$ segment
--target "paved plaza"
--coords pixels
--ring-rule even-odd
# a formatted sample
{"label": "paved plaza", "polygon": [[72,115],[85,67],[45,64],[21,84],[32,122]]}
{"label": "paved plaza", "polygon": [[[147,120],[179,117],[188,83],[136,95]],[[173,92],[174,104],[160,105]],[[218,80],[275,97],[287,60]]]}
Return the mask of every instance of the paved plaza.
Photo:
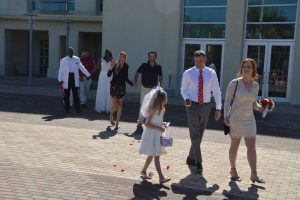
{"label": "paved plaza", "polygon": [[193,168],[188,168],[185,161],[190,145],[189,137],[184,108],[176,104],[177,100],[171,98],[164,121],[171,121],[172,125],[170,130],[174,139],[174,146],[167,149],[167,154],[161,157],[161,162],[164,174],[173,179],[168,184],[158,185],[158,176],[152,163],[149,170],[155,172],[152,180],[148,182],[140,180],[139,173],[146,157],[138,154],[138,148],[141,135],[136,129],[138,106],[134,101],[134,96],[128,98],[125,104],[121,127],[118,132],[110,131],[109,126],[108,116],[99,114],[93,111],[93,100],[89,101],[88,108],[83,110],[83,114],[77,114],[73,109],[69,115],[64,114],[62,98],[49,92],[56,89],[47,86],[43,89],[36,87],[23,87],[0,79],[0,199],[129,199],[264,199],[300,199],[300,141],[299,116],[300,108],[286,105],[278,105],[277,110],[270,114],[265,122],[261,122],[260,115],[256,115],[258,122],[257,150],[258,158],[258,175],[265,180],[266,184],[253,184],[250,180],[250,170],[247,162],[245,145],[243,141],[238,152],[237,168],[242,179],[242,182],[231,182],[229,175],[230,168],[228,158],[229,138],[222,133],[222,122],[215,122],[211,117],[202,144],[204,172],[202,176],[195,173]]}

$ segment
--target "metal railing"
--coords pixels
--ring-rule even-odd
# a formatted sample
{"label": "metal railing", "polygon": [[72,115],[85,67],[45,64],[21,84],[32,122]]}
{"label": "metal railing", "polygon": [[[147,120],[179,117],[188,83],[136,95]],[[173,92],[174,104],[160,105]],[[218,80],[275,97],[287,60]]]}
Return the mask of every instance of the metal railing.
{"label": "metal railing", "polygon": [[77,0],[36,0],[32,1],[32,10],[35,11],[49,13],[62,13],[73,12],[75,9],[75,1]]}

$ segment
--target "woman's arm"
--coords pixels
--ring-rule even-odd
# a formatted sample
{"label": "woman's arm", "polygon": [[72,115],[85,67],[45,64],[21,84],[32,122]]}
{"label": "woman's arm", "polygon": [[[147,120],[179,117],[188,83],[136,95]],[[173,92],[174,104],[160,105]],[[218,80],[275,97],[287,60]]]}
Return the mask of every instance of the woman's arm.
{"label": "woman's arm", "polygon": [[235,79],[231,81],[228,86],[226,91],[226,95],[224,103],[224,118],[229,117],[230,104],[233,98],[234,93],[236,86],[238,80]]}
{"label": "woman's arm", "polygon": [[152,112],[150,112],[146,119],[145,126],[148,128],[150,128],[158,130],[161,132],[163,132],[165,129],[163,127],[157,126],[152,124],[151,121],[152,118],[154,113]]}
{"label": "woman's arm", "polygon": [[112,64],[111,62],[110,67],[108,71],[107,76],[110,77],[112,75],[113,71],[116,66],[116,64],[112,59]]}
{"label": "woman's arm", "polygon": [[124,77],[125,75],[125,80],[129,85],[133,86],[133,82],[129,80],[128,75],[128,71],[129,67],[130,66],[126,65],[125,72]]}
{"label": "woman's arm", "polygon": [[[258,101],[254,101],[253,104],[253,108],[258,111],[261,112],[263,112],[264,109],[263,108],[259,103],[256,102]],[[259,89],[259,84],[255,82],[254,84],[257,84],[255,85],[256,93],[256,98],[257,100]]]}

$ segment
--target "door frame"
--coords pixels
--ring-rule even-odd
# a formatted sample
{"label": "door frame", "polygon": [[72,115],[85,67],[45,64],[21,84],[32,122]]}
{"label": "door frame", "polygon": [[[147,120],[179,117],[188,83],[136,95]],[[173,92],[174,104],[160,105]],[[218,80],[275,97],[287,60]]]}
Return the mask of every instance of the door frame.
{"label": "door frame", "polygon": [[181,81],[182,76],[184,71],[185,51],[185,45],[188,44],[200,44],[201,46],[201,50],[205,51],[206,53],[206,46],[207,44],[216,45],[221,45],[222,47],[221,63],[220,70],[221,68],[220,74],[220,78],[219,85],[220,83],[220,88],[222,88],[223,77],[223,73],[224,55],[224,50],[225,40],[223,39],[183,39],[182,41],[181,50],[181,54],[180,58],[181,58],[180,62],[181,64],[180,73],[179,73],[181,76],[179,80]]}
{"label": "door frame", "polygon": [[[250,40],[245,42],[243,54],[244,58],[248,57],[247,56],[248,50],[248,46],[265,46],[265,53],[263,71],[265,75],[263,79],[263,83],[268,83],[269,79],[269,74],[271,66],[270,67],[271,55],[271,50],[272,46],[290,46],[288,71],[287,86],[286,96],[285,98],[281,97],[272,97],[273,100],[277,102],[289,102],[290,100],[290,94],[292,77],[293,65],[294,57],[293,59],[294,53],[293,55],[294,49],[294,42],[292,41],[269,41],[265,40],[259,41],[250,41]],[[262,97],[264,96],[268,96],[269,88],[269,84],[264,84],[262,87]]]}

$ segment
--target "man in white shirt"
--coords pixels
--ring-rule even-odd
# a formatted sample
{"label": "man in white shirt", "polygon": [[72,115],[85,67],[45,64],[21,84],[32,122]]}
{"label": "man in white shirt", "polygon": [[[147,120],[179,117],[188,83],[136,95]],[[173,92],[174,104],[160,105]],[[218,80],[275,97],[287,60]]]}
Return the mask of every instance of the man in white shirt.
{"label": "man in white shirt", "polygon": [[207,123],[211,109],[211,94],[213,94],[216,103],[215,120],[219,120],[221,116],[221,93],[217,76],[215,70],[209,68],[205,66],[206,60],[206,55],[204,51],[199,50],[194,53],[194,60],[195,66],[185,71],[182,78],[181,90],[181,94],[184,100],[184,104],[186,108],[187,113],[187,117],[191,142],[189,154],[186,161],[187,165],[196,165],[198,173],[203,173],[202,158],[200,146],[205,128],[206,128]]}
{"label": "man in white shirt", "polygon": [[64,100],[66,113],[70,113],[70,90],[72,90],[75,109],[76,109],[77,113],[81,113],[80,104],[78,93],[79,83],[79,70],[88,77],[90,77],[90,74],[82,64],[77,56],[73,56],[74,52],[72,47],[67,48],[67,56],[61,59],[60,62],[60,66],[58,76],[58,80],[60,84],[60,87],[64,89]]}

